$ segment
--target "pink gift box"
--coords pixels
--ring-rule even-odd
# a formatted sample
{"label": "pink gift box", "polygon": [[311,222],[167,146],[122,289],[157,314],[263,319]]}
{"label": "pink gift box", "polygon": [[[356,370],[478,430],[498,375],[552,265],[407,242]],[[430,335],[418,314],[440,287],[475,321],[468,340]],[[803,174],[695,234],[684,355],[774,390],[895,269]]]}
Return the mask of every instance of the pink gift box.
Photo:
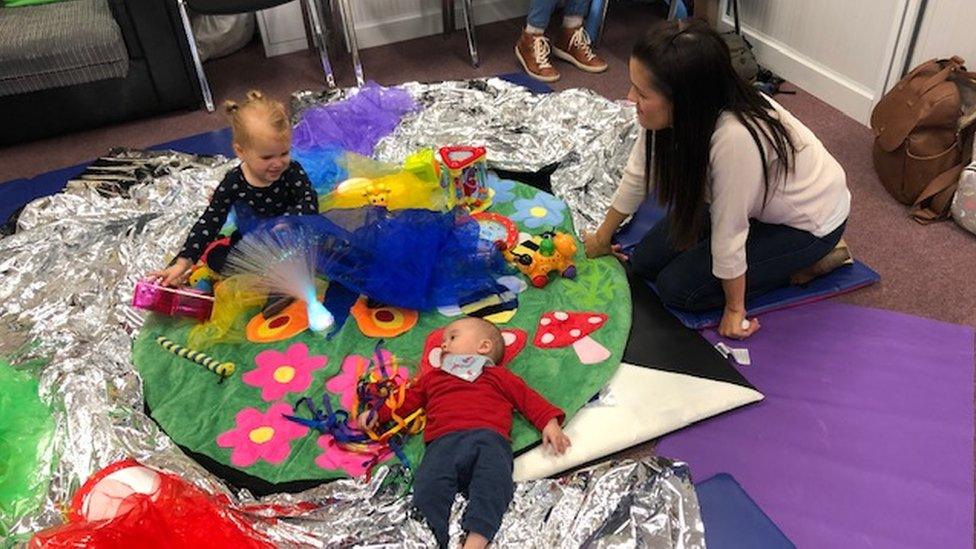
{"label": "pink gift box", "polygon": [[160,285],[151,280],[139,280],[136,285],[132,301],[132,306],[170,316],[183,316],[190,317],[202,322],[209,320],[213,306],[214,297],[204,293],[190,288],[173,288]]}

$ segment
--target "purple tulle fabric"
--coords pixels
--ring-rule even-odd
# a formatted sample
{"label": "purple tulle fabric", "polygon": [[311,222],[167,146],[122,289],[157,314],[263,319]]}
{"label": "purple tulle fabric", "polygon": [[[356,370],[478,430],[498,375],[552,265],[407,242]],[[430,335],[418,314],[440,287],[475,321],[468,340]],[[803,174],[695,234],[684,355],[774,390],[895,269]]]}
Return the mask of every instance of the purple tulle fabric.
{"label": "purple tulle fabric", "polygon": [[[397,88],[386,88],[369,81],[358,93],[340,102],[306,110],[293,132],[293,149],[300,151],[330,150],[336,148],[369,156],[380,139],[393,131],[405,114],[418,110],[419,106],[405,90]],[[306,152],[305,157],[311,156]]]}

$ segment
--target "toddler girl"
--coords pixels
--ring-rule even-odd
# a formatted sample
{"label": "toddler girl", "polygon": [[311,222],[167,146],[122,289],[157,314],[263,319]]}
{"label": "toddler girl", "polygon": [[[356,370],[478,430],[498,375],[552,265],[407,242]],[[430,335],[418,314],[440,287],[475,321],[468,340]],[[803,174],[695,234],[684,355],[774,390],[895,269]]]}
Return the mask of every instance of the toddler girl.
{"label": "toddler girl", "polygon": [[[291,127],[287,113],[282,103],[266,97],[259,91],[251,90],[241,104],[230,101],[225,102],[225,109],[231,125],[233,137],[233,150],[242,163],[228,172],[214,192],[207,208],[193,227],[177,257],[169,267],[149,274],[167,286],[180,283],[211,243],[216,240],[231,208],[237,204],[258,218],[318,213],[318,198],[305,172],[299,163],[290,159]],[[207,265],[216,272],[220,272],[230,248],[241,236],[237,232],[221,245],[211,246],[207,256]]]}

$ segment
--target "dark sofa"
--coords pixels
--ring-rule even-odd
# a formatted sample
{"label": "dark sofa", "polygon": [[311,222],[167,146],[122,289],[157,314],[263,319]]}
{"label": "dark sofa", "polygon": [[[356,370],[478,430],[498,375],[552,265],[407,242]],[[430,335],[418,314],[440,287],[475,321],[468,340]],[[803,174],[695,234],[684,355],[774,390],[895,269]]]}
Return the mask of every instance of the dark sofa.
{"label": "dark sofa", "polygon": [[[124,58],[108,60],[102,65],[88,61],[94,68],[81,67],[81,77],[77,68],[50,67],[58,62],[40,57],[36,52],[44,46],[41,30],[20,40],[12,51],[22,59],[12,59],[6,50],[0,74],[8,93],[0,96],[0,146],[4,146],[180,109],[197,108],[201,103],[201,94],[175,0],[69,0],[68,2],[16,8],[0,8],[0,29],[5,17],[16,17],[24,22],[32,14],[12,11],[47,9],[38,27],[52,25],[52,10],[79,9],[104,12],[106,2],[118,29],[108,21],[109,31],[116,39],[120,33],[125,45],[114,43],[115,52]],[[32,29],[18,29],[12,23],[4,29],[0,42],[16,39],[12,34],[23,31],[26,35]],[[62,21],[70,41],[74,28],[70,17]],[[84,45],[78,45],[89,58],[103,54]],[[38,77],[33,80],[22,72],[37,64]],[[62,47],[54,56],[69,59],[76,56]],[[100,37],[79,38],[80,41],[106,41],[104,31]],[[43,87],[32,91],[17,91],[22,87]],[[64,72],[52,80],[51,74],[55,69]],[[59,37],[52,47],[63,44],[63,38]]]}

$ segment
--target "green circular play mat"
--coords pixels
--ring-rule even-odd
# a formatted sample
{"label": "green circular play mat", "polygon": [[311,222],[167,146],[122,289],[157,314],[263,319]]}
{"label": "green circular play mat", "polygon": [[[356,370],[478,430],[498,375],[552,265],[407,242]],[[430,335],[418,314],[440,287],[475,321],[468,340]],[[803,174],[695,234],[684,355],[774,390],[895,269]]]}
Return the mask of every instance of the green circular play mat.
{"label": "green circular play mat", "polygon": [[[333,444],[330,436],[282,418],[302,396],[320,405],[326,392],[334,408],[348,409],[358,370],[373,356],[378,339],[364,335],[352,314],[331,340],[306,330],[288,339],[267,343],[240,342],[219,343],[202,350],[219,362],[235,362],[236,372],[218,384],[218,376],[201,366],[164,349],[156,340],[161,335],[182,346],[194,322],[151,314],[134,344],[133,361],[144,382],[145,401],[152,416],[176,444],[271,484],[343,478],[363,474],[364,457]],[[631,324],[630,292],[623,269],[613,257],[587,260],[580,245],[575,258],[577,271],[575,280],[556,277],[543,289],[527,286],[518,296],[519,307],[513,319],[498,326],[525,347],[507,366],[571,417],[606,384],[619,365]],[[568,206],[552,195],[514,181],[494,179],[491,184],[494,194],[490,211],[509,217],[524,233],[537,234],[553,229],[575,235]],[[453,320],[439,311],[422,312],[413,328],[395,337],[386,337],[382,348],[396,356],[412,375],[418,373],[428,335]],[[591,364],[570,345],[551,349],[552,336],[544,333],[536,340],[538,329],[574,313],[600,325],[588,338],[609,352],[609,357]],[[536,429],[515,412],[512,433],[512,449],[517,452],[535,444],[540,438]],[[414,467],[422,456],[424,447],[420,434],[410,438],[403,451]],[[240,317],[235,327],[243,332],[245,324],[261,311],[256,307]],[[294,414],[308,416],[307,408]]]}

